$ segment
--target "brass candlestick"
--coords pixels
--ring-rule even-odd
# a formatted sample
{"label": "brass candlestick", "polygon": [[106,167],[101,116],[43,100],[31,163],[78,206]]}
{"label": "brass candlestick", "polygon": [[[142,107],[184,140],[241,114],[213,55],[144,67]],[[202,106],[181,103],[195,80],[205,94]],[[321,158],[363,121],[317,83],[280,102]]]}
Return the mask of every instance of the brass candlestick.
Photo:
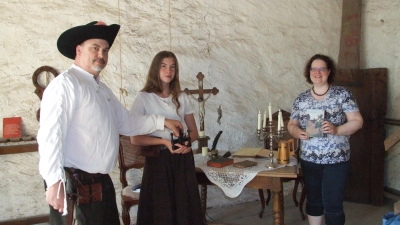
{"label": "brass candlestick", "polygon": [[[275,132],[273,130],[274,127],[272,123],[272,120],[270,120],[267,126],[261,129],[257,129],[257,135],[260,141],[264,141],[266,138],[269,139],[270,149],[269,157],[269,161],[266,165],[267,168],[272,169],[277,167],[276,163],[273,160],[274,153],[273,152],[273,143],[274,139],[278,144],[280,142],[278,141],[282,138],[285,131],[282,129],[280,129]],[[261,133],[262,130],[262,135]]]}

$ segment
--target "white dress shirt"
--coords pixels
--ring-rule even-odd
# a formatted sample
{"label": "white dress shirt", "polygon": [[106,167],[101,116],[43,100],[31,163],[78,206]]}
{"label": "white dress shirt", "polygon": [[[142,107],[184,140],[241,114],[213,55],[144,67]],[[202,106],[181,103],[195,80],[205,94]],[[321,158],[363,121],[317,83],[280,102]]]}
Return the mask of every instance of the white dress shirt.
{"label": "white dress shirt", "polygon": [[40,127],[37,137],[40,157],[39,168],[40,173],[45,180],[48,188],[60,180],[65,181],[64,167],[74,167],[90,173],[110,173],[116,165],[119,145],[119,134],[131,136],[151,133],[157,130],[164,130],[164,117],[153,115],[131,115],[107,86],[100,81],[99,76],[95,81],[94,76],[76,65],[72,65],[72,67],[55,78],[45,90],[41,104],[40,115]]}

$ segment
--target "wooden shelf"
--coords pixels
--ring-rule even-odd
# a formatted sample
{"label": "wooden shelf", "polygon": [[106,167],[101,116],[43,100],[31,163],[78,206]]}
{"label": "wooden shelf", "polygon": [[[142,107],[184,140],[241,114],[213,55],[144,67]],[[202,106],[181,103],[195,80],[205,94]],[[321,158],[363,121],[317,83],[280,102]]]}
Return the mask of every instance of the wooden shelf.
{"label": "wooden shelf", "polygon": [[18,145],[16,145],[0,146],[0,155],[9,154],[14,154],[30,152],[34,152],[38,151],[38,144],[36,143],[32,144]]}
{"label": "wooden shelf", "polygon": [[16,219],[4,221],[0,221],[0,225],[29,225],[41,223],[48,223],[49,221],[49,215],[38,215],[40,216],[35,216],[23,218]]}

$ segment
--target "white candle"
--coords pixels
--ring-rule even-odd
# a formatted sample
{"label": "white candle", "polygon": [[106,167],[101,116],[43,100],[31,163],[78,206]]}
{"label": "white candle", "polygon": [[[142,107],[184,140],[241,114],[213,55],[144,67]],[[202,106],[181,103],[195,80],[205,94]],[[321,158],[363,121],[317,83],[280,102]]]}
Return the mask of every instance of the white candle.
{"label": "white candle", "polygon": [[278,115],[278,120],[277,131],[280,131],[281,127],[281,114],[280,109]]}
{"label": "white candle", "polygon": [[272,121],[272,113],[271,104],[270,102],[268,108],[269,116],[269,120]]}
{"label": "white candle", "polygon": [[208,154],[208,147],[202,147],[202,156],[207,156]]}
{"label": "white candle", "polygon": [[259,110],[258,117],[258,128],[256,129],[261,130],[261,122],[262,124],[261,117],[261,113]]}
{"label": "white candle", "polygon": [[199,131],[199,135],[198,133],[199,137],[204,137],[205,135],[205,131]]}
{"label": "white candle", "polygon": [[279,111],[279,112],[281,116],[280,119],[281,117],[281,128],[283,131],[284,127],[283,116],[281,111]]}
{"label": "white candle", "polygon": [[267,112],[265,111],[263,115],[263,128],[267,127],[266,126],[266,122],[267,124],[266,120],[267,122]]}

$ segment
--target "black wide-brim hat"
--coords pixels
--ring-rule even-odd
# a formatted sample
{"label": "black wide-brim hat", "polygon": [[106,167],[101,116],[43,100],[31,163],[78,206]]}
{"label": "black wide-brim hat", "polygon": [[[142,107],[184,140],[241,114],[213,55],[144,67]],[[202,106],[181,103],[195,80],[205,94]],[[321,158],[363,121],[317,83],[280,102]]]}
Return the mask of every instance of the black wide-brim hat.
{"label": "black wide-brim hat", "polygon": [[93,22],[83,25],[71,28],[62,33],[58,39],[57,43],[57,47],[60,53],[65,56],[71,59],[75,59],[76,53],[76,46],[80,44],[89,39],[103,39],[107,41],[110,47],[111,47],[117,35],[121,25],[114,24],[107,26],[104,22],[98,21],[93,21]]}

